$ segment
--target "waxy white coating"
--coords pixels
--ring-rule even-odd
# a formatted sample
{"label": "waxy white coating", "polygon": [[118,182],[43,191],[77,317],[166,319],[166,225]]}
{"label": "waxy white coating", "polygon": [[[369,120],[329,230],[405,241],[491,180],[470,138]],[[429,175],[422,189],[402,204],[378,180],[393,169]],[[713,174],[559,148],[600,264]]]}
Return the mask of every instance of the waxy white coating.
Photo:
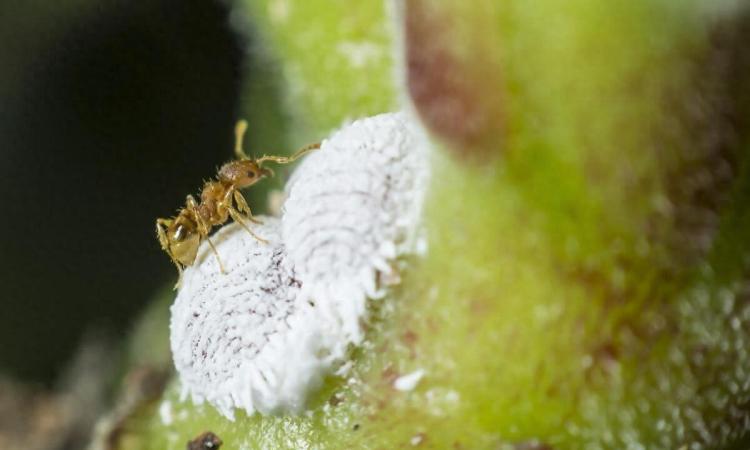
{"label": "waxy white coating", "polygon": [[227,225],[211,236],[227,272],[223,275],[206,241],[202,243],[196,263],[185,270],[177,298],[171,310],[171,347],[185,396],[190,395],[195,402],[208,401],[229,419],[237,408],[266,414],[302,411],[308,394],[345,361],[348,346],[362,343],[367,298],[379,298],[385,291],[381,278],[395,279],[393,265],[399,256],[415,252],[423,198],[427,180],[427,142],[420,129],[405,113],[389,113],[355,121],[322,142],[321,148],[305,158],[289,182],[281,219],[263,218],[264,225],[250,224],[254,232],[270,242],[261,243],[236,224]]}

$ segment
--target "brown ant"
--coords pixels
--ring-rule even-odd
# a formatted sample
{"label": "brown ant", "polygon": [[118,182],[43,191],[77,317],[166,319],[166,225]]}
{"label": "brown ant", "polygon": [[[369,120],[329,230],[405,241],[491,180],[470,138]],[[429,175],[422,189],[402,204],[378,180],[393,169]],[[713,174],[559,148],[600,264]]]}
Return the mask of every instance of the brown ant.
{"label": "brown ant", "polygon": [[200,195],[200,203],[191,195],[187,196],[185,207],[180,210],[176,217],[168,219],[160,218],[156,219],[156,229],[161,248],[165,251],[176,266],[181,277],[184,268],[193,264],[196,258],[199,246],[203,239],[207,240],[218,262],[221,272],[225,273],[219,254],[208,236],[213,227],[225,223],[230,217],[255,238],[264,243],[268,242],[258,236],[244,223],[245,219],[255,223],[262,223],[254,218],[248,205],[239,190],[253,185],[262,179],[275,175],[271,169],[263,167],[263,163],[267,161],[283,164],[291,163],[302,156],[320,147],[319,143],[308,145],[289,157],[263,155],[258,160],[246,155],[242,148],[243,139],[248,123],[241,119],[235,127],[235,153],[237,160],[226,163],[218,171],[216,180],[205,182]]}

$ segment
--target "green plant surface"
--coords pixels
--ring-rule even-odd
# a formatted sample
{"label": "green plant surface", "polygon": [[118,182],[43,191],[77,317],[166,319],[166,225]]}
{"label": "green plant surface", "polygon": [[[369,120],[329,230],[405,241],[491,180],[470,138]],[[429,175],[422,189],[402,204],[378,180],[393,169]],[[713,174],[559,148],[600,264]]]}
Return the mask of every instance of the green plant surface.
{"label": "green plant surface", "polygon": [[351,2],[340,0],[326,1],[254,0],[245,2],[245,8],[257,30],[258,37],[275,63],[286,88],[284,102],[294,124],[292,131],[295,143],[299,146],[324,137],[344,121],[396,109],[398,105],[395,77],[393,46],[395,25],[388,18],[390,11],[385,2],[369,0],[358,2],[354,8]]}
{"label": "green plant surface", "polygon": [[[436,142],[425,222],[429,237],[428,256],[411,262],[401,286],[383,301],[373,303],[366,344],[354,350],[352,371],[344,378],[331,377],[301,416],[239,416],[234,423],[221,418],[210,406],[179,401],[176,380],[152,412],[131,422],[133,448],[176,449],[205,429],[219,434],[227,448],[330,449],[454,448],[459,449],[671,449],[734,448],[746,437],[750,392],[750,290],[746,289],[750,238],[747,111],[750,58],[744,49],[750,22],[738,2],[644,0],[442,1],[407,0],[392,13],[406,24],[403,47],[393,51],[392,19],[380,1],[336,2],[268,0],[251,3],[252,18],[279,64],[293,115],[293,136],[322,136],[345,119],[395,109],[401,92],[412,95],[413,105]],[[366,42],[379,48],[366,67],[358,66],[341,46],[348,42]],[[395,391],[392,380],[418,369],[426,374],[412,392]]]}

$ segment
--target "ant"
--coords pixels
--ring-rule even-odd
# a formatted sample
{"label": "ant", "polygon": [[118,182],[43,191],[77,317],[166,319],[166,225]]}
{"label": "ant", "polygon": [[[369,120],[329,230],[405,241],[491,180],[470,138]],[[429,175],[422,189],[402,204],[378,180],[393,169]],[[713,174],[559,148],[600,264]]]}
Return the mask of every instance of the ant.
{"label": "ant", "polygon": [[208,235],[213,227],[225,223],[230,217],[239,224],[251,235],[260,242],[268,242],[254,233],[245,223],[245,219],[255,223],[263,223],[253,217],[249,206],[239,190],[253,185],[264,178],[273,176],[274,172],[269,168],[262,167],[264,162],[269,161],[281,164],[287,164],[320,147],[320,143],[312,144],[304,147],[289,157],[265,155],[257,159],[248,156],[243,149],[243,140],[247,127],[247,121],[239,120],[235,128],[235,155],[237,159],[224,164],[218,171],[216,180],[205,182],[200,195],[200,203],[191,194],[186,197],[186,206],[179,211],[177,216],[169,219],[159,218],[156,221],[157,236],[161,246],[176,266],[181,279],[183,269],[193,264],[196,258],[199,246],[203,239],[207,240],[218,262],[221,272],[225,273],[224,267],[217,251]]}

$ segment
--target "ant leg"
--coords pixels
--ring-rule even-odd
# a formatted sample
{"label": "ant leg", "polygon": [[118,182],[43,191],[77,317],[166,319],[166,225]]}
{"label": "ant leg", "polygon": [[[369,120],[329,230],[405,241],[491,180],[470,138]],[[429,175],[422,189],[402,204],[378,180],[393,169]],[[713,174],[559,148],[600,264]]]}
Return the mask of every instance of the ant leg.
{"label": "ant leg", "polygon": [[180,264],[173,255],[169,247],[169,241],[165,231],[163,227],[167,228],[174,222],[170,219],[166,219],[158,218],[156,222],[156,226],[157,236],[160,243],[161,247],[168,255],[177,268],[179,273],[181,274],[182,268]]}
{"label": "ant leg", "polygon": [[232,185],[225,194],[220,205],[219,209],[227,211],[234,209],[233,200],[237,205],[236,210],[246,214],[246,218],[252,222],[258,224],[262,224],[262,221],[255,219],[243,195]]}
{"label": "ant leg", "polygon": [[186,198],[186,205],[185,209],[192,211],[192,212],[196,219],[199,219],[197,212],[197,208],[198,204],[194,197],[191,195],[187,195]]}
{"label": "ant leg", "polygon": [[228,206],[227,209],[228,212],[234,221],[241,225],[249,234],[262,243],[267,244],[268,241],[260,237],[256,234],[244,223],[244,219],[242,215],[237,210],[230,206]]}
{"label": "ant leg", "polygon": [[198,205],[195,199],[192,195],[188,195],[186,199],[186,209],[192,211],[195,222],[198,227],[198,231],[201,236],[207,236],[210,231],[210,227],[200,215],[197,211],[197,207]]}
{"label": "ant leg", "polygon": [[252,213],[249,206],[246,201],[243,195],[238,191],[234,190],[233,194],[234,200],[237,206],[237,210],[242,213],[244,213],[247,219],[254,223],[259,224],[264,223],[260,220],[255,218]]}
{"label": "ant leg", "polygon": [[243,149],[243,139],[248,126],[247,121],[243,120],[239,120],[235,127],[235,154],[239,160],[246,160],[251,159],[245,153]]}
{"label": "ant leg", "polygon": [[178,280],[175,285],[174,284],[173,290],[177,290],[181,285],[182,280],[183,276],[183,272],[182,267],[178,264],[176,264],[178,268]]}
{"label": "ant leg", "polygon": [[196,214],[196,221],[200,234],[205,237],[215,257],[220,268],[220,272],[226,275],[226,271],[221,260],[218,252],[216,248],[208,236],[210,230],[207,224],[201,219]]}
{"label": "ant leg", "polygon": [[218,264],[220,268],[220,272],[223,274],[226,274],[226,271],[221,260],[218,252],[214,245],[208,236],[206,236],[206,239],[214,254]]}
{"label": "ant leg", "polygon": [[[217,209],[226,211],[231,216],[234,221],[240,225],[252,236],[263,243],[268,243],[268,241],[260,237],[251,230],[244,222],[244,216],[235,209],[231,200],[238,198],[234,195],[237,191],[231,186],[220,203]],[[242,202],[246,207],[247,205],[243,197]]]}
{"label": "ant leg", "polygon": [[172,220],[169,219],[157,218],[156,223],[156,228],[157,236],[161,246],[162,250],[163,250],[169,253],[169,244],[168,239],[163,227],[167,228],[172,224]]}
{"label": "ant leg", "polygon": [[192,195],[188,195],[186,201],[186,207],[194,212],[194,216],[200,235],[206,239],[216,259],[222,274],[227,274],[217,250],[213,243],[208,236],[210,231],[210,227],[196,211],[197,203]]}

